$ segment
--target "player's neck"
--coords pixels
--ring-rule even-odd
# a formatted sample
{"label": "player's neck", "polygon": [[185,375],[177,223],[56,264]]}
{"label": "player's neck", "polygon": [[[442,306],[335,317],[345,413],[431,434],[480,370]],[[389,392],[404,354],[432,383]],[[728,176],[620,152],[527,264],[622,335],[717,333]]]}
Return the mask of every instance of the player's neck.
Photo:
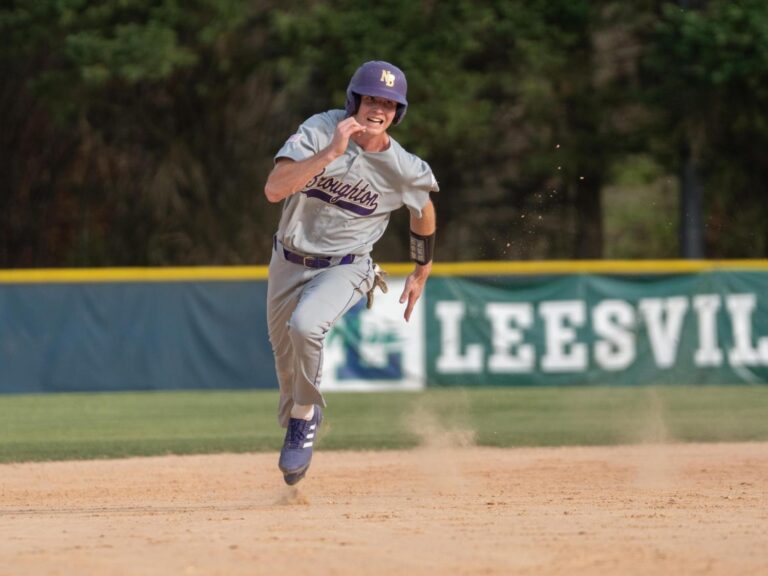
{"label": "player's neck", "polygon": [[390,144],[390,138],[386,132],[382,132],[381,134],[373,135],[359,133],[352,136],[352,138],[358,146],[360,146],[365,152],[380,152],[389,148]]}

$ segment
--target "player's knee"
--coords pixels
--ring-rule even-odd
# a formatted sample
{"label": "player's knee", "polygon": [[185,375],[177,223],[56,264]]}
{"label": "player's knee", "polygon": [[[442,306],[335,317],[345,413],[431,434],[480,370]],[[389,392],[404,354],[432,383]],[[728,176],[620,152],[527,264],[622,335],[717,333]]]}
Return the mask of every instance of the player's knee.
{"label": "player's knee", "polygon": [[290,337],[293,342],[298,340],[305,341],[318,340],[323,338],[324,332],[318,324],[310,318],[307,318],[295,313],[288,324],[288,328]]}

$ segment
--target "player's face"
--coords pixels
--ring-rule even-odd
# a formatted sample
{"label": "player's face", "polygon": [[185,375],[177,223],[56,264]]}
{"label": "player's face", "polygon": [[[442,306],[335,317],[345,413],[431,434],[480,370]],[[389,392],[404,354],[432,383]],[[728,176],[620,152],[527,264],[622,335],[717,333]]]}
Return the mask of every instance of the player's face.
{"label": "player's face", "polygon": [[362,125],[366,127],[369,134],[375,134],[382,133],[388,129],[394,119],[397,106],[396,102],[384,98],[362,95],[360,106],[355,119]]}

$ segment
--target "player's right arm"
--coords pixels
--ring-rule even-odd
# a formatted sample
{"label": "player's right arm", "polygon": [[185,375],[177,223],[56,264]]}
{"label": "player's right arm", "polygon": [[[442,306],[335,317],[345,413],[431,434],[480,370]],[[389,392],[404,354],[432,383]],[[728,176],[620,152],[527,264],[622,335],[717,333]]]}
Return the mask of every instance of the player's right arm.
{"label": "player's right arm", "polygon": [[279,158],[269,175],[265,185],[264,192],[268,200],[274,203],[294,194],[303,188],[309,180],[319,173],[329,164],[339,157],[343,155],[347,148],[350,138],[353,134],[366,130],[352,117],[348,117],[337,124],[331,143],[313,156],[297,161],[285,157]]}

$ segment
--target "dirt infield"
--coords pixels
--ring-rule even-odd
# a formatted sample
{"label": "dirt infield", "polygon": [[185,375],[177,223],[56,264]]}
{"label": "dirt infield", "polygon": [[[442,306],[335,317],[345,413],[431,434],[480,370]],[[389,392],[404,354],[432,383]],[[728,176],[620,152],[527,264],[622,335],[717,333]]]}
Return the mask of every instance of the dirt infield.
{"label": "dirt infield", "polygon": [[422,449],[405,452],[317,452],[310,477],[296,490],[284,486],[275,467],[276,454],[223,455],[6,465],[0,466],[0,575],[106,574],[274,575],[384,575],[519,574],[542,575],[624,574],[768,574],[768,443],[746,444],[696,444],[536,449]]}

